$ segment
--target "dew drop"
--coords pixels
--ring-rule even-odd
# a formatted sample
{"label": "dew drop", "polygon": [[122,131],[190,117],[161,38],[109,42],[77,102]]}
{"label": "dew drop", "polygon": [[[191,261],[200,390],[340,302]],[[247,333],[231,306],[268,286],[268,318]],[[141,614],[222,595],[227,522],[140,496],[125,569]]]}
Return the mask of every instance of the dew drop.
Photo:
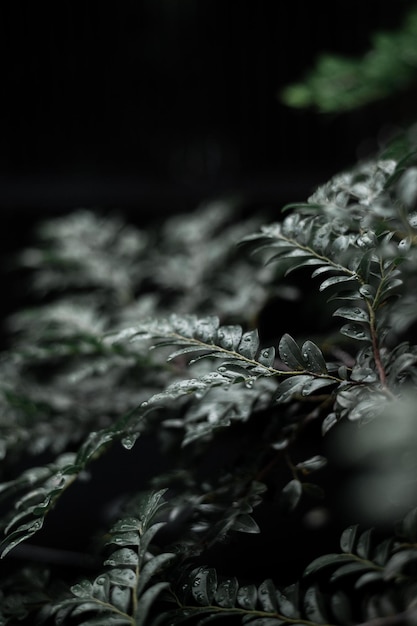
{"label": "dew drop", "polygon": [[362,285],[359,289],[360,294],[367,298],[372,298],[374,295],[374,290],[371,285],[370,285],[364,284],[366,285]]}
{"label": "dew drop", "polygon": [[105,578],[103,577],[99,577],[96,581],[97,584],[100,585],[104,585],[105,583]]}
{"label": "dew drop", "polygon": [[410,249],[411,245],[409,239],[402,239],[398,244],[398,249],[402,251],[407,251]]}
{"label": "dew drop", "polygon": [[415,212],[410,214],[409,213],[408,219],[410,226],[414,228],[417,227],[417,212]]}
{"label": "dew drop", "polygon": [[249,389],[251,389],[252,388],[254,383],[253,379],[249,379],[245,381],[245,387]]}
{"label": "dew drop", "polygon": [[228,370],[227,369],[225,366],[222,366],[218,367],[218,372],[223,373],[224,373]]}
{"label": "dew drop", "polygon": [[131,450],[136,442],[138,438],[139,434],[135,433],[136,434],[130,434],[124,437],[121,441],[122,446],[127,450]]}
{"label": "dew drop", "polygon": [[375,244],[375,237],[373,233],[365,232],[363,234],[358,237],[356,242],[359,248],[366,249],[374,246]]}
{"label": "dew drop", "polygon": [[194,587],[198,587],[199,586],[201,582],[201,578],[197,577],[196,577],[193,582],[193,585]]}

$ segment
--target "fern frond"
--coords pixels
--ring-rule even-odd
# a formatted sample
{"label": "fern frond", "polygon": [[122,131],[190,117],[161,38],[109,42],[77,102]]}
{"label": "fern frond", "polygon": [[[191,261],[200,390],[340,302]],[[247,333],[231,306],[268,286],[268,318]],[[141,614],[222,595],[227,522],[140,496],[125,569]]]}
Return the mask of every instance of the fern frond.
{"label": "fern frond", "polygon": [[60,456],[51,464],[26,470],[16,479],[0,484],[0,497],[4,498],[25,492],[14,501],[13,509],[3,527],[5,536],[0,544],[1,556],[3,557],[20,543],[28,539],[42,528],[47,514],[55,505],[57,501],[92,461],[102,454],[108,446],[125,435],[124,426],[131,416],[131,411],[121,417],[114,425],[101,431],[91,432],[76,453],[67,453]]}
{"label": "fern frond", "polygon": [[165,523],[155,520],[164,504],[162,500],[165,490],[143,494],[137,517],[130,517],[119,520],[110,530],[107,545],[111,546],[110,554],[104,562],[106,569],[92,581],[85,579],[71,587],[72,596],[55,601],[49,608],[47,616],[54,616],[57,623],[78,623],[81,616],[84,624],[92,625],[100,623],[136,626],[144,626],[153,603],[163,590],[168,589],[169,583],[159,579],[159,575],[176,556],[171,553],[161,553],[154,556],[150,551],[150,545],[155,535]]}
{"label": "fern frond", "polygon": [[[130,330],[129,340],[159,339],[151,348],[160,348],[174,345],[179,347],[167,357],[168,362],[183,356],[190,366],[205,359],[222,359],[216,370],[204,374],[198,378],[173,382],[165,391],[150,398],[146,405],[160,403],[167,399],[203,391],[215,386],[227,387],[232,383],[245,382],[250,388],[259,377],[285,377],[303,374],[310,383],[312,378],[319,377],[331,383],[340,382],[338,378],[331,375],[319,348],[311,341],[305,342],[301,348],[295,371],[290,368],[294,363],[294,357],[291,353],[291,349],[287,350],[290,340],[294,344],[294,340],[286,334],[282,339],[279,347],[281,360],[289,369],[277,369],[276,364],[274,347],[261,348],[257,329],[243,333],[241,326],[219,326],[219,319],[213,316],[208,318],[199,318],[195,316],[180,316],[172,315],[169,319],[145,322]],[[108,337],[112,341],[126,340],[126,330]],[[191,354],[196,355],[189,360]]]}

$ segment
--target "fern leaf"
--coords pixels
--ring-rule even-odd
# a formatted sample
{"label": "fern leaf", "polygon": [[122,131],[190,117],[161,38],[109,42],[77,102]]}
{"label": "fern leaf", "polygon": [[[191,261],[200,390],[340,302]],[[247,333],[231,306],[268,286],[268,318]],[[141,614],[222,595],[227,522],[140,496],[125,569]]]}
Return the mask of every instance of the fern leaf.
{"label": "fern leaf", "polygon": [[71,623],[72,619],[85,615],[85,624],[103,623],[114,624],[145,624],[151,606],[162,591],[168,588],[169,582],[156,580],[159,574],[176,556],[171,553],[162,553],[155,556],[148,554],[149,543],[163,523],[153,521],[155,517],[164,505],[162,498],[166,490],[144,493],[137,509],[138,517],[130,517],[119,520],[110,531],[110,538],[107,543],[116,547],[103,564],[108,567],[92,581],[84,580],[71,587],[72,597],[56,601],[51,608],[50,615],[54,615],[57,623]]}

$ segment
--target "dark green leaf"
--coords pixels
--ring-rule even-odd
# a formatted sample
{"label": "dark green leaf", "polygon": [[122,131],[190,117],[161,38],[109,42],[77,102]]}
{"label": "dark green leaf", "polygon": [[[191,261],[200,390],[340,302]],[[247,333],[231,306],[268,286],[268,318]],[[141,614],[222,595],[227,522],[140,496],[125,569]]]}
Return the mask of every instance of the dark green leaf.
{"label": "dark green leaf", "polygon": [[385,565],[392,552],[392,548],[394,540],[392,537],[386,539],[379,543],[375,549],[373,559],[375,563],[381,566]]}
{"label": "dark green leaf", "polygon": [[302,483],[296,479],[292,479],[282,490],[279,499],[279,503],[281,510],[287,513],[293,511],[296,507],[301,499],[302,493]]}
{"label": "dark green leaf", "polygon": [[258,332],[255,328],[255,330],[250,331],[243,334],[241,341],[238,347],[238,352],[243,356],[249,359],[255,359],[259,346],[259,339]]}
{"label": "dark green leaf", "polygon": [[417,543],[417,508],[413,508],[405,517],[401,525],[401,533],[409,542],[413,543]]}
{"label": "dark green leaf", "polygon": [[261,583],[258,589],[258,596],[259,602],[264,612],[276,613],[278,610],[278,605],[275,586],[271,580],[267,579]]}
{"label": "dark green leaf", "polygon": [[145,626],[149,611],[152,605],[163,590],[169,588],[169,583],[165,582],[159,582],[154,585],[146,590],[139,599],[138,604],[137,610],[135,618],[135,626]]}
{"label": "dark green leaf", "polygon": [[194,336],[202,341],[206,343],[212,343],[216,337],[219,324],[219,318],[216,316],[210,316],[205,318],[201,318],[196,321],[195,326]]}
{"label": "dark green leaf", "polygon": [[301,262],[294,265],[292,265],[286,270],[284,275],[286,276],[295,271],[301,268],[305,267],[309,267],[319,265],[321,266],[323,264],[323,260],[314,258],[307,258],[307,259]]}
{"label": "dark green leaf", "polygon": [[346,554],[342,554],[335,553],[331,554],[327,554],[319,557],[311,562],[306,568],[304,572],[304,576],[307,576],[317,572],[326,567],[335,566],[340,564],[354,561],[356,557]]}
{"label": "dark green leaf", "polygon": [[105,565],[115,566],[126,565],[135,567],[138,563],[139,556],[135,550],[128,548],[120,548],[122,549],[113,552],[109,558],[105,561]]}
{"label": "dark green leaf", "polygon": [[340,541],[340,546],[343,552],[348,553],[352,553],[355,545],[359,526],[356,524],[350,526],[344,530],[341,536]]}
{"label": "dark green leaf", "polygon": [[361,557],[365,559],[370,558],[372,543],[373,528],[365,531],[360,535],[357,543],[356,550],[357,554]]}
{"label": "dark green leaf", "polygon": [[261,350],[258,356],[258,362],[266,367],[272,367],[274,363],[275,359],[275,348],[273,347],[268,347],[270,348],[265,348]]}
{"label": "dark green leaf", "polygon": [[373,568],[369,562],[368,564],[360,561],[356,562],[348,563],[337,568],[332,574],[329,581],[333,582],[351,574],[359,572],[364,572],[368,571]]}
{"label": "dark green leaf", "polygon": [[128,613],[130,607],[131,601],[131,590],[126,586],[120,587],[116,585],[111,587],[110,594],[110,600],[111,604],[119,610],[125,613]]}
{"label": "dark green leaf", "polygon": [[324,291],[326,289],[335,285],[339,285],[339,284],[351,281],[356,280],[355,277],[349,276],[332,276],[334,277],[330,277],[324,281],[320,284],[319,289],[320,291]]}
{"label": "dark green leaf", "polygon": [[389,580],[393,579],[400,575],[407,566],[411,563],[417,560],[417,549],[404,549],[394,554],[389,560],[386,564],[384,570],[384,579]]}
{"label": "dark green leaf", "polygon": [[326,466],[327,460],[324,456],[316,455],[302,462],[296,464],[296,468],[301,471],[305,476],[320,469]]}
{"label": "dark green leaf", "polygon": [[298,608],[299,602],[299,587],[298,582],[282,590],[277,589],[276,594],[279,607],[279,612],[283,615],[290,618],[295,619],[300,617]]}
{"label": "dark green leaf", "polygon": [[281,339],[279,343],[279,355],[281,359],[290,369],[295,370],[303,370],[305,366],[304,361],[301,350],[293,338],[288,334],[284,334]]}
{"label": "dark green leaf", "polygon": [[235,519],[231,528],[232,530],[247,533],[259,533],[260,529],[258,525],[253,518],[249,515],[245,514],[241,514]]}
{"label": "dark green leaf", "polygon": [[324,599],[321,595],[319,589],[315,585],[308,587],[305,592],[303,601],[305,614],[309,620],[319,624],[328,624],[329,620],[326,614]]}
{"label": "dark green leaf", "polygon": [[351,602],[349,595],[341,590],[339,590],[334,593],[331,596],[330,604],[333,614],[336,619],[338,624],[342,626],[349,626],[353,623],[353,618]]}
{"label": "dark green leaf", "polygon": [[145,587],[153,576],[154,576],[159,572],[169,563],[177,556],[173,553],[162,553],[154,556],[143,565],[139,575],[139,581],[138,581],[136,593],[140,595]]}
{"label": "dark green leaf", "polygon": [[217,334],[218,341],[220,346],[226,350],[236,351],[240,343],[242,336],[242,330],[240,326],[221,326],[218,331]]}
{"label": "dark green leaf", "polygon": [[110,581],[113,584],[121,586],[126,586],[131,588],[135,588],[137,581],[136,572],[129,568],[111,568],[107,574]]}
{"label": "dark green leaf", "polygon": [[340,328],[340,332],[344,335],[357,340],[362,341],[370,341],[370,335],[368,330],[362,326],[358,324],[345,324]]}
{"label": "dark green leaf", "polygon": [[336,413],[332,412],[326,416],[322,423],[322,433],[323,435],[327,434],[330,429],[337,424],[338,420]]}
{"label": "dark green leaf", "polygon": [[312,376],[305,374],[300,375],[295,375],[288,378],[279,384],[274,395],[274,399],[279,403],[283,403],[288,401],[293,398],[294,395],[298,394],[302,394],[304,387],[309,384],[314,380]]}
{"label": "dark green leaf", "polygon": [[376,582],[380,582],[383,578],[383,573],[379,571],[368,571],[359,577],[355,582],[355,589],[359,589],[365,586]]}
{"label": "dark green leaf", "polygon": [[355,322],[362,322],[369,323],[369,317],[368,313],[364,310],[358,307],[340,307],[332,314],[335,316],[339,316]]}
{"label": "dark green leaf", "polygon": [[236,578],[230,578],[223,581],[219,584],[215,593],[215,600],[218,605],[225,608],[231,608],[235,607],[238,589],[238,582]]}
{"label": "dark green leaf", "polygon": [[215,595],[217,587],[217,578],[215,568],[199,567],[193,575],[193,579],[191,585],[191,592],[194,599],[199,605],[206,606],[211,604]]}
{"label": "dark green leaf", "polygon": [[248,584],[250,585],[245,585],[239,588],[237,595],[237,602],[239,606],[246,610],[254,610],[256,606],[257,600],[257,587],[253,584]]}
{"label": "dark green leaf", "polygon": [[303,359],[306,365],[305,369],[315,373],[327,373],[327,367],[321,351],[312,341],[308,340],[303,344],[301,350]]}
{"label": "dark green leaf", "polygon": [[331,385],[334,385],[336,381],[332,380],[331,378],[321,377],[310,377],[310,380],[304,384],[301,390],[301,395],[306,396],[311,394],[318,390]]}

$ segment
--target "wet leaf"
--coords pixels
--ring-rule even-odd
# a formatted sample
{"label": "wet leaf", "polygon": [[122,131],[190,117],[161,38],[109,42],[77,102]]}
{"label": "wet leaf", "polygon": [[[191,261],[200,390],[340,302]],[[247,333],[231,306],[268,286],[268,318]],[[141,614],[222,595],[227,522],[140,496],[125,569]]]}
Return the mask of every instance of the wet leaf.
{"label": "wet leaf", "polygon": [[227,350],[232,351],[237,351],[239,345],[242,337],[242,330],[240,326],[234,325],[228,325],[224,326],[221,326],[217,333],[219,346]]}
{"label": "wet leaf", "polygon": [[143,593],[138,602],[138,606],[135,618],[135,626],[145,626],[149,611],[152,605],[161,592],[169,587],[169,583],[165,582],[159,582],[149,588]]}
{"label": "wet leaf", "polygon": [[360,572],[366,572],[373,569],[372,564],[362,562],[358,561],[359,562],[354,562],[343,565],[335,570],[330,577],[330,582],[333,582],[342,578],[346,576]]}
{"label": "wet leaf", "polygon": [[272,613],[276,613],[278,610],[278,605],[275,586],[271,580],[267,579],[261,583],[258,589],[258,599],[263,611]]}
{"label": "wet leaf", "polygon": [[314,560],[305,568],[303,576],[308,576],[321,570],[324,568],[341,564],[354,561],[356,559],[352,556],[347,554],[332,553],[321,556]]}
{"label": "wet leaf", "polygon": [[344,335],[357,340],[362,341],[370,341],[371,339],[368,329],[364,328],[358,324],[345,324],[340,328],[340,332]]}
{"label": "wet leaf", "polygon": [[215,600],[218,605],[225,608],[231,608],[235,607],[238,589],[238,582],[236,578],[228,578],[219,584],[215,593]]}
{"label": "wet leaf", "polygon": [[244,609],[249,610],[254,610],[256,606],[257,600],[258,595],[256,586],[253,584],[249,584],[240,587],[237,594],[237,601],[238,605]]}
{"label": "wet leaf", "polygon": [[341,536],[340,541],[340,546],[343,552],[348,553],[352,553],[355,545],[356,539],[358,533],[359,525],[355,524],[350,526],[344,530]]}
{"label": "wet leaf", "polygon": [[257,330],[253,330],[243,334],[240,343],[238,347],[238,352],[243,356],[249,359],[254,360],[258,351],[259,345],[259,338]]}
{"label": "wet leaf", "polygon": [[260,529],[258,525],[255,521],[251,516],[246,514],[242,514],[235,519],[231,528],[232,530],[247,533],[259,533]]}
{"label": "wet leaf", "polygon": [[321,351],[316,344],[309,340],[303,343],[301,350],[302,356],[304,360],[305,365],[305,369],[318,374],[323,373],[327,373],[327,366]]}
{"label": "wet leaf", "polygon": [[360,536],[357,543],[356,550],[357,554],[361,557],[365,559],[370,558],[372,546],[373,529],[372,528],[363,532]]}
{"label": "wet leaf", "polygon": [[304,387],[309,384],[314,380],[312,376],[305,374],[291,376],[280,383],[275,392],[274,397],[277,403],[282,403],[287,402],[292,399],[294,395],[298,394],[302,394]]}
{"label": "wet leaf", "polygon": [[265,348],[261,350],[258,356],[258,362],[266,367],[272,367],[274,363],[275,359],[275,348],[273,347],[268,347],[270,348]]}
{"label": "wet leaf", "polygon": [[154,556],[143,565],[140,571],[139,576],[139,580],[137,586],[136,593],[140,595],[153,576],[163,569],[166,565],[174,560],[176,556],[174,553],[162,553]]}
{"label": "wet leaf", "polygon": [[318,290],[323,291],[330,287],[344,283],[349,282],[356,280],[355,277],[349,276],[334,276],[328,278],[321,283]]}
{"label": "wet leaf", "polygon": [[288,334],[284,334],[281,339],[279,343],[279,355],[281,359],[290,369],[295,370],[303,370],[305,367],[305,363],[302,354],[301,350],[293,338]]}
{"label": "wet leaf", "polygon": [[297,506],[301,498],[303,489],[302,488],[302,483],[296,479],[292,479],[282,490],[279,499],[279,503],[281,510],[287,513],[292,512]]}
{"label": "wet leaf", "polygon": [[215,595],[217,587],[217,576],[214,568],[200,567],[195,572],[191,584],[191,592],[192,596],[198,605],[207,606],[211,604]]}
{"label": "wet leaf", "polygon": [[304,609],[306,615],[308,619],[316,623],[323,624],[328,624],[329,620],[326,614],[323,598],[319,591],[317,587],[313,585],[308,588],[305,592],[303,601]]}
{"label": "wet leaf", "polygon": [[128,548],[122,548],[113,552],[109,558],[105,561],[104,565],[117,566],[123,565],[136,566],[138,563],[139,556],[135,550]]}
{"label": "wet leaf", "polygon": [[338,316],[343,317],[346,319],[351,320],[355,322],[362,322],[369,323],[369,317],[368,313],[364,310],[358,307],[341,307],[334,311],[333,316]]}
{"label": "wet leaf", "polygon": [[316,455],[302,462],[296,464],[296,468],[302,472],[303,474],[307,475],[320,469],[327,465],[327,459],[320,455]]}

